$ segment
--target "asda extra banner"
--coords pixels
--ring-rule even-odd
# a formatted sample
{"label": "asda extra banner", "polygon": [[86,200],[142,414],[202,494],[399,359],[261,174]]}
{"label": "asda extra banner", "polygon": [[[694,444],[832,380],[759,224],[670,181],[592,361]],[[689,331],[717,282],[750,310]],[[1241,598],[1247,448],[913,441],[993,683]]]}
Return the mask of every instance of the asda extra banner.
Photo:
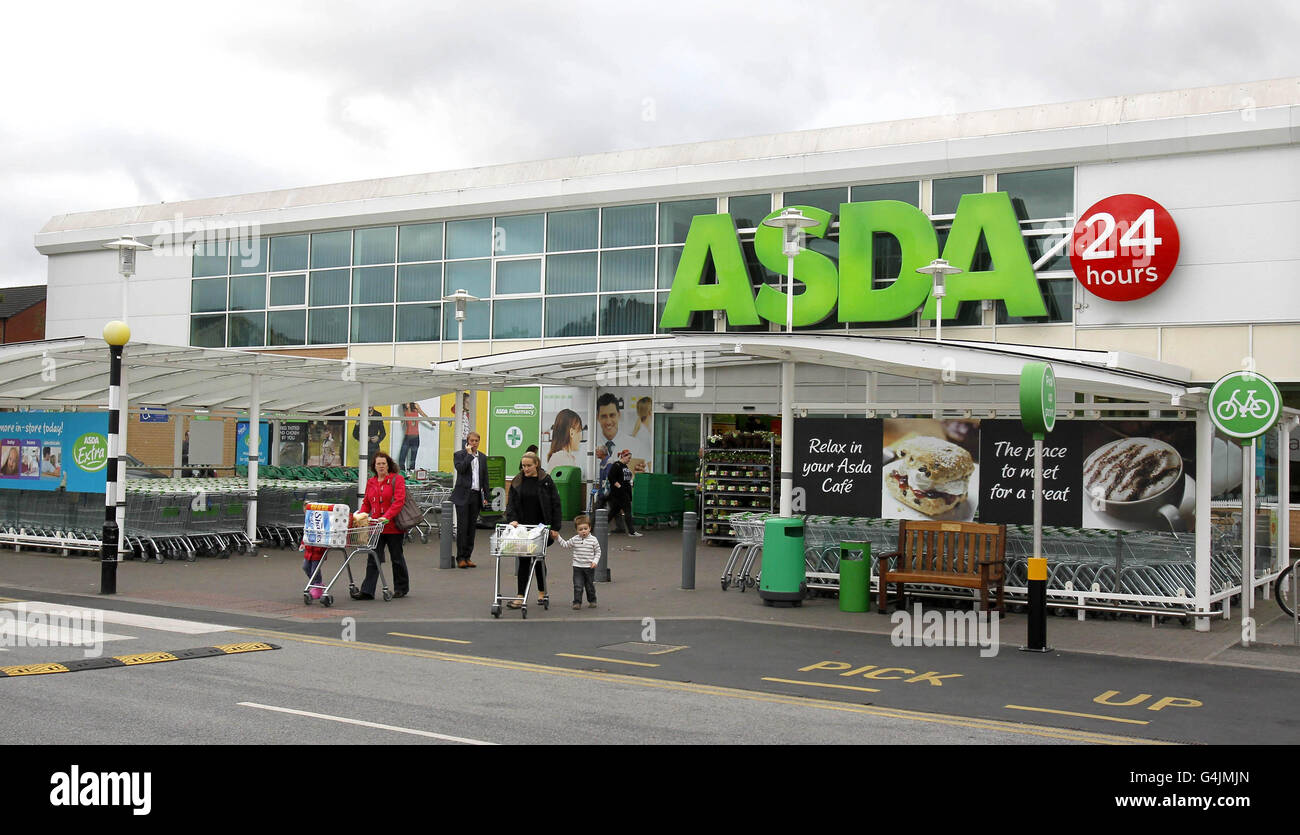
{"label": "asda extra banner", "polygon": [[71,492],[103,493],[106,488],[108,460],[108,415],[101,413],[20,412],[0,414],[0,489],[51,490],[64,489]]}

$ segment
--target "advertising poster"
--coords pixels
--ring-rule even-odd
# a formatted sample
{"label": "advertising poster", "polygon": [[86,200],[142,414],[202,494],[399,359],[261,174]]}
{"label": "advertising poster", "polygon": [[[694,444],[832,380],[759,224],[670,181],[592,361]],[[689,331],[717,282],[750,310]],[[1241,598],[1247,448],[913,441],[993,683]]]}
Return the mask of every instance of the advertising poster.
{"label": "advertising poster", "polygon": [[542,457],[539,440],[540,420],[540,389],[536,387],[520,387],[491,392],[489,398],[489,424],[490,448],[494,454],[505,458],[505,472],[514,473],[519,470],[521,457],[529,445],[539,445],[539,457]]}
{"label": "advertising poster", "polygon": [[541,432],[539,446],[544,468],[549,471],[558,466],[577,466],[582,468],[584,480],[592,477],[588,444],[592,440],[589,426],[592,404],[592,395],[589,389],[577,387],[547,387],[542,390],[542,407]]}
{"label": "advertising poster", "polygon": [[100,413],[25,412],[0,414],[0,489],[53,490],[63,488],[70,492],[104,493],[106,485],[108,454],[107,432],[108,415]]}
{"label": "advertising poster", "polygon": [[307,466],[332,467],[343,467],[342,451],[346,423],[342,421],[310,421],[306,423]]}
{"label": "advertising poster", "polygon": [[[980,455],[982,476],[980,486],[980,521],[1027,525],[1033,524],[1034,442],[1019,420],[982,420],[980,428]],[[1073,527],[1082,527],[1081,483],[1082,479],[1081,432],[1085,424],[1073,421],[1058,421],[1043,443],[1043,525]]]}
{"label": "advertising poster", "polygon": [[[247,466],[249,462],[249,421],[236,421],[236,466]],[[269,463],[270,445],[270,422],[259,421],[259,462],[264,465]]]}
{"label": "advertising poster", "polygon": [[308,433],[308,427],[306,422],[282,422],[279,426],[277,457],[278,466],[292,467],[306,465],[307,459]]}
{"label": "advertising poster", "polygon": [[401,439],[394,442],[398,450],[397,460],[401,469],[408,472],[422,469],[435,472],[439,469],[438,462],[440,422],[429,419],[440,415],[439,398],[430,398],[425,400],[409,402],[401,405],[402,416],[408,419],[399,423]]}
{"label": "advertising poster", "polygon": [[634,472],[653,471],[653,401],[650,389],[614,388],[598,390],[596,405],[597,426],[593,434],[595,456],[602,471],[624,448],[631,452],[631,465]]}
{"label": "advertising poster", "polygon": [[805,512],[810,514],[879,517],[881,509],[880,473],[882,450],[881,421],[862,418],[795,418],[794,480],[793,507],[795,513]]}
{"label": "advertising poster", "polygon": [[882,422],[881,517],[925,520],[974,521],[979,508],[980,456],[979,420],[888,419]]}
{"label": "advertising poster", "polygon": [[[393,455],[390,434],[396,430],[394,425],[384,420],[375,419],[390,416],[394,412],[392,406],[370,406],[371,419],[368,426],[367,456],[379,451]],[[345,456],[346,466],[357,467],[360,445],[360,419],[347,422],[349,426]],[[353,408],[346,413],[350,416],[359,416],[359,410]]]}
{"label": "advertising poster", "polygon": [[1083,527],[1138,530],[1183,531],[1192,529],[1195,510],[1195,423],[1190,421],[1092,421],[1081,424],[1082,492]]}

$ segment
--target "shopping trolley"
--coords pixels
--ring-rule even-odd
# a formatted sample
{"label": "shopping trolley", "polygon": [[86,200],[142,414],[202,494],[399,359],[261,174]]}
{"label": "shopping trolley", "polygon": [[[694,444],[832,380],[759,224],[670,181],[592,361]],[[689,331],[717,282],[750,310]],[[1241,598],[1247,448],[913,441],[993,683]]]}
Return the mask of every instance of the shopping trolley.
{"label": "shopping trolley", "polygon": [[[377,519],[359,527],[351,527],[346,530],[346,544],[324,546],[324,553],[303,592],[304,603],[310,605],[313,599],[312,589],[317,589],[320,593],[319,600],[323,606],[330,607],[334,601],[330,590],[345,570],[348,575],[348,588],[350,597],[355,600],[360,598],[361,594],[350,567],[351,560],[359,554],[377,557],[376,548],[384,528],[389,521],[385,519]],[[343,554],[343,563],[323,586],[318,580],[323,579],[322,567],[331,553]],[[383,601],[391,601],[393,595],[387,583],[382,562],[377,561]]]}
{"label": "shopping trolley", "polygon": [[427,543],[430,536],[440,529],[437,517],[441,510],[442,503],[450,497],[451,489],[439,483],[429,483],[411,487],[421,511],[421,518],[408,532],[408,536],[418,536],[422,543]]}
{"label": "shopping trolley", "polygon": [[[540,562],[545,578],[545,555],[549,537],[549,528],[545,525],[534,526],[498,524],[490,540],[491,555],[495,558],[494,598],[490,613],[496,618],[500,617],[503,602],[518,601],[523,619],[527,618],[528,602],[536,567]],[[503,596],[500,589],[501,567],[503,560],[529,561],[526,585],[522,597],[517,595]],[[544,609],[549,610],[549,593],[543,592],[541,603]]]}

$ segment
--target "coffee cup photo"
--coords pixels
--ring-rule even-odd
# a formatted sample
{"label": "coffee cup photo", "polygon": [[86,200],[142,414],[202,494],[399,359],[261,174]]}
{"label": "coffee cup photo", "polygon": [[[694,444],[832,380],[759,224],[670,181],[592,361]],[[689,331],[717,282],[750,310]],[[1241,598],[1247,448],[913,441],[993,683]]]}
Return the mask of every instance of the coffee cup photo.
{"label": "coffee cup photo", "polygon": [[1186,481],[1182,456],[1172,445],[1158,439],[1142,437],[1114,440],[1096,449],[1085,461],[1083,471],[1084,496],[1097,511],[1127,520],[1151,523],[1161,515],[1176,527],[1181,524],[1181,511]]}

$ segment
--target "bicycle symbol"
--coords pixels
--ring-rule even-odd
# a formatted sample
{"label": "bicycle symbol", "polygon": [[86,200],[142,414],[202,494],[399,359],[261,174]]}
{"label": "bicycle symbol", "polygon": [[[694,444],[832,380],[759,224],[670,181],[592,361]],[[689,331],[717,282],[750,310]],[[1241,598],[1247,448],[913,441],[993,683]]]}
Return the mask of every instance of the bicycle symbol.
{"label": "bicycle symbol", "polygon": [[1264,419],[1269,417],[1272,411],[1271,404],[1265,400],[1256,398],[1253,390],[1246,391],[1244,400],[1238,403],[1238,396],[1242,393],[1242,389],[1236,389],[1231,396],[1216,407],[1216,414],[1222,422],[1231,421],[1241,416],[1252,417],[1258,419]]}

